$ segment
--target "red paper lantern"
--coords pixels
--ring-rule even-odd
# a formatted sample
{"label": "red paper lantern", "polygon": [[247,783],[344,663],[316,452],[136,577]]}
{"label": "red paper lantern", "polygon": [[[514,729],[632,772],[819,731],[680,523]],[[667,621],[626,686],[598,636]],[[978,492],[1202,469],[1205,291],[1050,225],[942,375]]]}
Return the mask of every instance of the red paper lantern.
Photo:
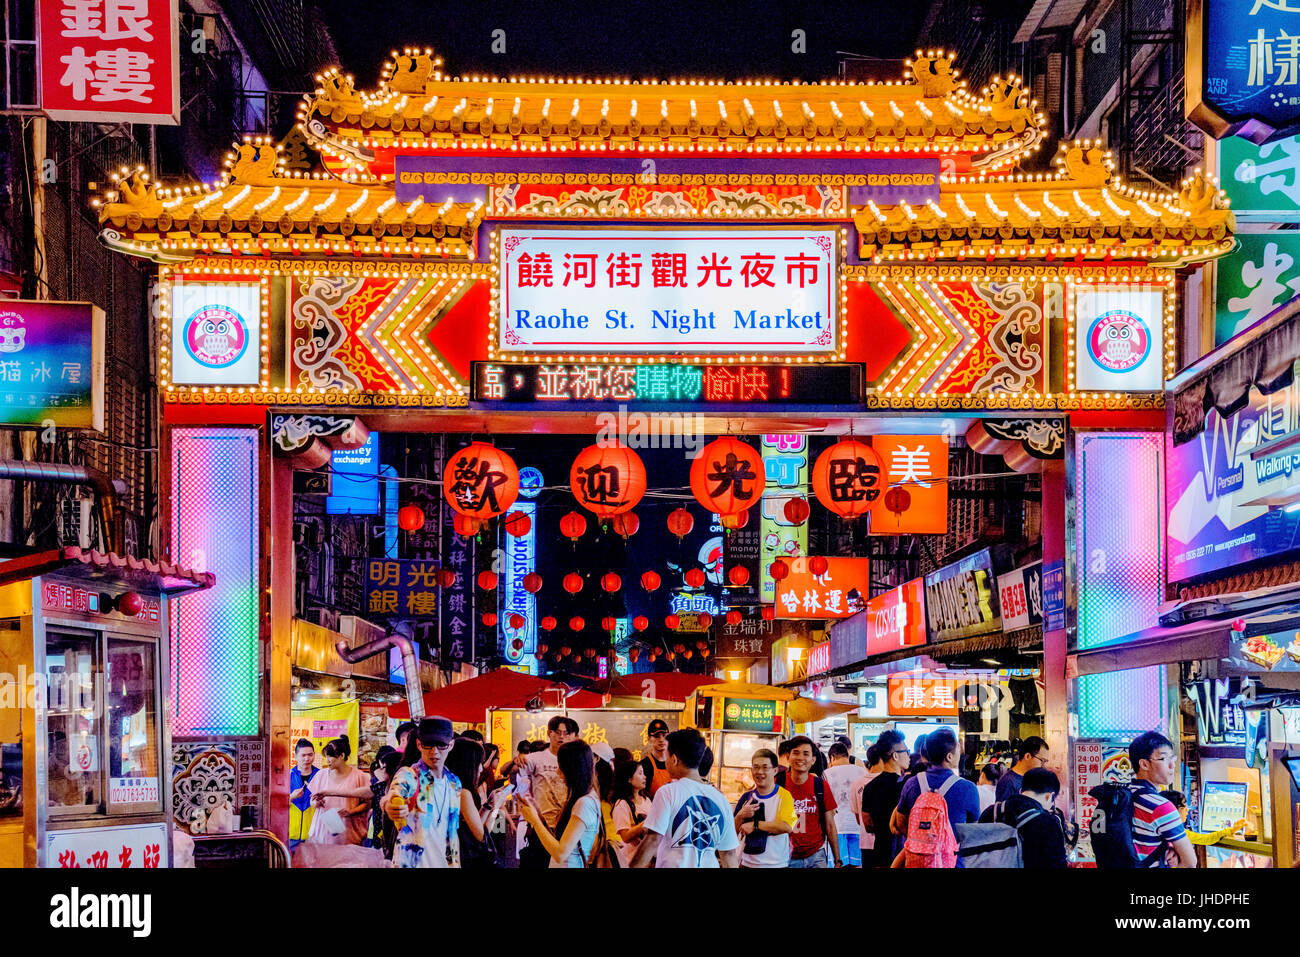
{"label": "red paper lantern", "polygon": [[495,613],[488,612],[481,616],[482,623],[489,628],[494,628],[497,624],[498,619]]}
{"label": "red paper lantern", "polygon": [[498,577],[493,571],[482,571],[477,577],[477,583],[479,588],[487,591],[493,590],[497,587],[498,581]]}
{"label": "red paper lantern", "polygon": [[572,656],[572,661],[575,663],[581,663],[582,659],[582,655],[577,653]]}
{"label": "red paper lantern", "polygon": [[609,632],[613,632],[617,626],[617,619],[612,616],[607,616],[602,619],[602,629]]}
{"label": "red paper lantern", "polygon": [[511,645],[514,650],[518,651],[522,650],[524,644],[523,639],[517,638],[512,641]]}
{"label": "red paper lantern", "polygon": [[683,652],[685,649],[684,643],[678,643],[674,644],[673,649],[674,652],[679,653]]}
{"label": "red paper lantern", "polygon": [[777,559],[770,564],[769,569],[769,575],[775,581],[780,581],[786,578],[790,573],[790,565],[783,559]]}
{"label": "red paper lantern", "polygon": [[707,630],[711,626],[713,618],[710,613],[705,612],[699,614],[697,620],[700,625]]}
{"label": "red paper lantern", "polygon": [[540,655],[546,654],[549,649],[549,645],[546,643],[539,643],[537,647],[538,653]]}
{"label": "red paper lantern", "polygon": [[560,653],[561,657],[568,657],[571,653],[572,650],[570,646],[562,646],[560,649]]}
{"label": "red paper lantern", "polygon": [[571,511],[561,518],[560,525],[562,534],[575,543],[585,533],[587,526],[587,520],[579,513]]}
{"label": "red paper lantern", "polygon": [[398,521],[399,527],[406,531],[410,532],[422,529],[425,523],[425,512],[416,505],[408,504],[398,510]]}
{"label": "red paper lantern", "polygon": [[725,529],[733,531],[745,527],[749,518],[749,511],[747,509],[734,513],[720,516],[721,523]]}
{"label": "red paper lantern", "polygon": [[814,556],[808,559],[808,568],[812,575],[819,578],[827,572],[829,565],[827,557],[821,556]]}
{"label": "red paper lantern", "polygon": [[640,652],[639,648],[634,647],[629,650],[629,657],[630,661],[634,663],[638,661],[639,659]]}
{"label": "red paper lantern", "polygon": [[737,586],[743,586],[748,583],[750,576],[748,569],[743,566],[738,565],[732,567],[728,572],[728,578],[732,585]]}
{"label": "red paper lantern", "polygon": [[518,468],[510,456],[488,443],[475,442],[451,455],[442,475],[444,496],[454,510],[462,515],[482,519],[487,519],[505,513],[518,497],[519,477]]}
{"label": "red paper lantern", "polygon": [[574,572],[565,575],[562,583],[565,590],[572,594],[578,593],[583,588],[583,580],[582,576]]}
{"label": "red paper lantern", "polygon": [[693,650],[688,649],[684,653],[684,657],[689,660],[689,659],[693,658],[694,654]]}
{"label": "red paper lantern", "polygon": [[911,500],[911,493],[903,487],[894,487],[886,491],[884,497],[884,506],[897,517],[910,508]]}
{"label": "red paper lantern", "polygon": [[636,616],[632,623],[635,630],[639,632],[646,630],[649,626],[649,619],[644,616]]}
{"label": "red paper lantern", "polygon": [[454,516],[453,526],[456,533],[465,538],[471,538],[476,536],[482,528],[482,521],[473,517],[460,514]]}
{"label": "red paper lantern", "polygon": [[584,652],[585,657],[589,659],[594,658],[596,654],[595,650],[591,648],[587,648]]}
{"label": "red paper lantern", "polygon": [[581,451],[574,461],[570,471],[571,489],[578,503],[603,519],[629,511],[641,500],[647,485],[645,466],[638,454],[625,446],[616,443],[611,445],[592,445]]}
{"label": "red paper lantern", "polygon": [[760,500],[765,486],[765,470],[760,454],[751,446],[733,437],[723,437],[705,446],[691,465],[690,484],[696,500],[709,511],[725,516],[741,512]]}
{"label": "red paper lantern", "polygon": [[549,631],[553,630],[557,627],[558,623],[555,617],[547,615],[540,620],[539,625],[543,630]]}
{"label": "red paper lantern", "polygon": [[783,510],[787,521],[796,526],[804,525],[810,515],[810,507],[805,498],[797,497],[787,501]]}
{"label": "red paper lantern", "polygon": [[117,610],[125,616],[134,618],[140,614],[144,606],[144,601],[141,595],[133,591],[127,591],[118,596],[116,603]]}
{"label": "red paper lantern", "polygon": [[873,509],[880,499],[884,486],[884,469],[880,457],[871,447],[855,439],[845,439],[833,445],[819,456],[813,468],[812,481],[814,492],[820,503],[829,510],[845,518],[855,518]]}
{"label": "red paper lantern", "polygon": [[570,619],[569,626],[572,631],[581,631],[585,629],[585,622],[583,618],[579,616],[575,616]]}
{"label": "red paper lantern", "polygon": [[706,575],[703,569],[696,567],[688,570],[684,575],[685,584],[693,588],[702,588],[706,581]]}
{"label": "red paper lantern", "polygon": [[640,578],[641,584],[644,590],[648,592],[653,592],[659,588],[661,583],[661,578],[659,574],[653,571],[647,571],[642,574]]}
{"label": "red paper lantern", "polygon": [[773,621],[775,617],[775,607],[772,605],[763,605],[761,612],[761,616],[764,621]]}
{"label": "red paper lantern", "polygon": [[451,569],[444,568],[438,571],[437,578],[440,587],[449,588],[455,585],[457,578],[457,573]]}
{"label": "red paper lantern", "polygon": [[509,616],[508,621],[509,625],[512,630],[518,630],[524,627],[526,620],[523,616],[517,613],[513,613]]}
{"label": "red paper lantern", "polygon": [[640,519],[633,511],[617,514],[611,519],[611,526],[615,532],[625,539],[629,538],[639,530]]}
{"label": "red paper lantern", "polygon": [[676,630],[680,624],[680,618],[676,613],[671,613],[664,618],[665,626],[671,630]]}
{"label": "red paper lantern", "polygon": [[668,661],[674,661],[676,656],[675,653],[676,652],[668,651],[665,656]]}
{"label": "red paper lantern", "polygon": [[532,521],[529,515],[520,511],[512,511],[503,518],[503,527],[506,533],[514,537],[521,537],[527,534],[531,529]]}
{"label": "red paper lantern", "polygon": [[708,642],[702,639],[696,641],[695,646],[698,649],[702,649],[708,646]]}
{"label": "red paper lantern", "polygon": [[701,651],[701,658],[708,659],[711,655],[711,649],[706,648]]}
{"label": "red paper lantern", "polygon": [[535,594],[539,592],[543,586],[543,578],[538,574],[534,572],[527,574],[522,581],[523,588],[531,594]]}
{"label": "red paper lantern", "polygon": [[667,527],[680,541],[693,530],[694,518],[687,509],[680,507],[669,514],[667,521]]}
{"label": "red paper lantern", "polygon": [[728,625],[734,626],[739,624],[742,619],[742,615],[740,611],[734,609],[727,612],[726,619]]}
{"label": "red paper lantern", "polygon": [[602,576],[601,583],[603,590],[607,592],[616,592],[620,590],[622,585],[621,577],[613,572],[609,572]]}

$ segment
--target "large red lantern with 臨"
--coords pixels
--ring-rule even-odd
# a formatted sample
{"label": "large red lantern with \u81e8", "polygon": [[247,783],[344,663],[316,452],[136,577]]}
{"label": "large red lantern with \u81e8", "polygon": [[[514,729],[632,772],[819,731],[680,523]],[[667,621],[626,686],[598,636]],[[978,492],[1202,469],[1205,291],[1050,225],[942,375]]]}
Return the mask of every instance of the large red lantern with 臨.
{"label": "large red lantern with \u81e8", "polygon": [[812,479],[813,490],[820,503],[829,510],[845,518],[855,518],[867,513],[880,501],[884,488],[884,469],[878,454],[869,446],[855,439],[847,439],[836,443],[819,456],[813,468]]}
{"label": "large red lantern with \u81e8", "polygon": [[691,489],[698,502],[707,509],[724,517],[741,512],[760,501],[765,487],[765,470],[760,454],[751,446],[733,437],[723,437],[705,446],[692,464],[690,475]]}
{"label": "large red lantern with \u81e8", "polygon": [[640,501],[645,492],[647,481],[644,463],[636,452],[619,443],[609,445],[592,445],[580,452],[571,467],[570,476],[571,489],[578,503],[600,517],[605,518],[629,511]]}
{"label": "large red lantern with \u81e8", "polygon": [[667,526],[671,533],[678,537],[679,542],[692,531],[694,523],[693,517],[687,509],[679,507],[671,512],[667,519]]}
{"label": "large red lantern with \u81e8", "polygon": [[518,468],[510,456],[493,446],[485,443],[475,442],[451,455],[443,474],[443,486],[444,496],[455,511],[462,515],[482,520],[504,514],[517,499],[519,488]]}
{"label": "large red lantern with \u81e8", "polygon": [[579,513],[571,511],[567,513],[561,518],[560,525],[562,534],[575,543],[585,533],[587,526],[586,518]]}

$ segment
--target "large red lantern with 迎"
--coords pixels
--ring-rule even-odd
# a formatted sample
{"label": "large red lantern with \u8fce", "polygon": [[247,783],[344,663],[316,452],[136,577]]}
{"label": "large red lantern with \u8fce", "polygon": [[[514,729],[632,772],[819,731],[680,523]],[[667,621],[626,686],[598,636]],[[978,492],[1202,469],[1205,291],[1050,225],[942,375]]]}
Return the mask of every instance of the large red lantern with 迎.
{"label": "large red lantern with \u8fce", "polygon": [[565,514],[560,521],[561,533],[575,543],[585,533],[587,526],[586,518],[579,513],[571,511]]}
{"label": "large red lantern with \u8fce", "polygon": [[630,511],[615,515],[611,520],[611,526],[615,532],[625,539],[629,538],[639,530],[640,520],[636,513]]}
{"label": "large red lantern with \u8fce", "polygon": [[690,475],[691,489],[698,502],[707,509],[724,517],[738,513],[759,502],[765,487],[765,470],[760,454],[751,446],[733,437],[723,437],[705,446],[692,464]]}
{"label": "large red lantern with \u8fce", "polygon": [[667,519],[667,526],[670,532],[676,536],[680,541],[693,530],[694,518],[687,509],[679,507],[671,512]]}
{"label": "large red lantern with \u8fce", "polygon": [[869,446],[855,439],[847,439],[836,443],[821,454],[815,463],[812,474],[813,490],[820,503],[829,510],[845,518],[855,518],[867,513],[880,501],[884,488],[884,469],[878,454]]}
{"label": "large red lantern with \u8fce", "polygon": [[519,488],[519,475],[517,466],[509,455],[489,444],[476,442],[451,454],[443,475],[444,496],[455,511],[462,515],[482,520],[504,514],[517,499]]}
{"label": "large red lantern with \u8fce", "polygon": [[647,485],[645,466],[638,454],[625,446],[616,443],[611,445],[592,445],[580,452],[571,467],[570,476],[571,489],[578,503],[600,517],[605,518],[629,511],[641,500]]}
{"label": "large red lantern with \u8fce", "polygon": [[418,505],[409,504],[399,509],[398,514],[398,524],[401,529],[410,532],[422,529],[425,523],[425,513]]}

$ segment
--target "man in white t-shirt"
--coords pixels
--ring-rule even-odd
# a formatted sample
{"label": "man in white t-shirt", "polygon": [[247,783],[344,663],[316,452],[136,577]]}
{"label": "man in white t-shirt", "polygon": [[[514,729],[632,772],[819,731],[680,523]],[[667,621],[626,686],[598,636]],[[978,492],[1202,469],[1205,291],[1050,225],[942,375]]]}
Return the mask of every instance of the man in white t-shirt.
{"label": "man in white t-shirt", "polygon": [[848,748],[842,743],[837,741],[827,750],[829,764],[823,775],[823,779],[834,795],[837,807],[835,824],[838,835],[840,857],[846,866],[861,866],[859,821],[852,809],[852,797],[855,787],[867,773],[862,766],[850,762]]}
{"label": "man in white t-shirt", "polygon": [[852,784],[851,791],[850,808],[857,823],[860,855],[867,856],[869,851],[874,847],[875,835],[863,822],[863,793],[866,786],[880,774],[883,769],[877,745],[873,743],[868,747],[865,760],[866,772]]}
{"label": "man in white t-shirt", "polygon": [[734,809],[734,821],[741,844],[739,864],[743,868],[787,868],[790,860],[790,836],[797,822],[793,798],[789,791],[776,785],[775,778],[779,758],[772,750],[763,748],[754,752],[751,759],[751,770],[755,787],[741,795]]}
{"label": "man in white t-shirt", "polygon": [[661,836],[658,841],[644,841],[632,861],[632,867],[647,867],[654,856],[657,868],[701,868],[736,867],[733,853],[739,844],[729,803],[722,793],[701,779],[698,768],[708,746],[696,728],[687,728],[669,734],[666,764],[672,780],[657,791],[645,824],[647,830]]}
{"label": "man in white t-shirt", "polygon": [[[555,828],[568,796],[567,787],[559,770],[557,755],[561,746],[578,738],[579,729],[576,720],[566,716],[553,716],[548,723],[549,748],[530,754],[527,761],[520,767],[517,779],[516,793],[529,799],[548,828]],[[530,828],[519,856],[520,868],[528,869],[550,868],[551,855]]]}

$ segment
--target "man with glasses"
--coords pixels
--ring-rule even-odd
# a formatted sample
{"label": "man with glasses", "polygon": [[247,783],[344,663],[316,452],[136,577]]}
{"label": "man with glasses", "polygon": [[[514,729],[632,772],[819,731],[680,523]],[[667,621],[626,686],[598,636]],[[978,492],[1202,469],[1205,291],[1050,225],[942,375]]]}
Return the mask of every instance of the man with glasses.
{"label": "man with glasses", "polygon": [[647,738],[650,752],[641,761],[645,773],[647,795],[652,801],[658,789],[673,780],[667,770],[668,745],[667,741],[670,728],[663,719],[654,719],[647,725]]}
{"label": "man with glasses", "polygon": [[903,774],[910,764],[910,751],[902,732],[890,730],[881,733],[873,747],[879,763],[879,773],[863,787],[861,799],[861,819],[863,827],[873,835],[871,851],[863,851],[863,868],[889,868],[895,856],[894,837],[890,829],[890,820],[901,796]]}
{"label": "man with glasses", "polygon": [[777,755],[769,749],[758,749],[752,756],[750,766],[755,787],[741,795],[734,808],[734,825],[741,841],[740,864],[741,868],[788,868],[790,857],[790,835],[796,822],[793,798],[789,792],[776,784],[775,776],[778,765]]}
{"label": "man with glasses", "polygon": [[[562,745],[578,739],[579,727],[575,720],[566,716],[554,716],[548,723],[548,748],[530,754],[519,770],[515,792],[529,799],[546,825],[554,832],[567,799],[567,787],[559,769],[558,753]],[[530,828],[519,856],[520,867],[526,869],[545,869],[550,867],[551,856]]]}
{"label": "man with glasses", "polygon": [[415,765],[398,769],[389,788],[385,803],[388,816],[401,827],[397,835],[393,860],[398,867],[417,868],[460,868],[458,829],[459,822],[461,782],[445,768],[446,758],[455,737],[451,722],[442,716],[422,719],[414,732],[420,756]]}
{"label": "man with glasses", "polygon": [[1039,767],[1026,770],[1020,792],[987,808],[980,817],[980,823],[1004,823],[1016,827],[1021,839],[1023,867],[1027,869],[1065,869],[1067,864],[1064,834],[1054,810],[1055,801],[1060,791],[1060,781],[1055,773],[1045,768]]}
{"label": "man with glasses", "polygon": [[1017,762],[998,779],[995,795],[996,801],[1004,802],[1021,791],[1023,777],[1027,771],[1037,768],[1046,768],[1049,764],[1052,756],[1046,741],[1039,736],[1031,736],[1016,744]]}

